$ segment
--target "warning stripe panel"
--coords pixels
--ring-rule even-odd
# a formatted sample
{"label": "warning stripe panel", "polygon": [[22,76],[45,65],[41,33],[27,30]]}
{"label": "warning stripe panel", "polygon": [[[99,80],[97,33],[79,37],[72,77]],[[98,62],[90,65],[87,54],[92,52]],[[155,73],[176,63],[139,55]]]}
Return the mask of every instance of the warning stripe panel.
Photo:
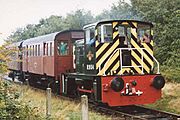
{"label": "warning stripe panel", "polygon": [[[101,57],[98,57],[98,55],[96,55],[96,69],[98,69],[98,67],[100,66],[101,63],[105,60],[113,53],[114,50],[118,47],[119,44],[119,41],[118,40],[111,46],[111,44],[109,46],[110,48],[107,49],[106,48],[103,48],[101,51],[99,51],[101,53],[103,52],[104,54],[101,54],[102,56]],[[97,52],[96,53],[97,54]],[[106,49],[106,50],[105,49]],[[103,52],[104,51],[104,52]]]}
{"label": "warning stripe panel", "polygon": [[[133,55],[135,59],[136,58],[137,61],[139,61],[137,65],[144,65],[143,66],[143,68],[148,72],[150,72],[150,70],[149,66],[146,65],[145,62],[142,62],[141,56],[137,55],[135,51],[132,51],[132,57]],[[141,64],[141,63],[142,63],[143,64]]]}
{"label": "warning stripe panel", "polygon": [[148,62],[144,57],[144,54],[141,56],[140,52],[139,52],[136,50],[131,51],[134,52],[141,60],[143,55],[143,61],[145,65],[149,68],[151,68],[151,66]]}
{"label": "warning stripe panel", "polygon": [[119,52],[116,52],[116,53],[112,58],[110,61],[112,62],[105,68],[106,72],[104,73],[108,73],[115,70],[117,69],[113,69],[114,65],[117,65],[115,64],[119,62]]}
{"label": "warning stripe panel", "polygon": [[[97,51],[96,51],[96,58],[97,58],[109,44],[109,43],[104,43],[104,44],[101,44],[101,47],[99,49],[97,49]],[[98,48],[98,47],[97,48]]]}
{"label": "warning stripe panel", "polygon": [[[151,54],[150,56],[146,50],[144,50],[143,54],[144,58],[151,66],[152,68],[153,62],[153,57],[152,59]],[[131,45],[132,43],[133,48],[140,48],[138,44],[133,40],[131,40]],[[140,50],[139,49],[139,54],[141,54]],[[151,69],[150,67],[149,69]],[[147,66],[148,66],[148,65],[147,64]]]}
{"label": "warning stripe panel", "polygon": [[[101,57],[98,57],[98,55],[96,55],[96,59],[97,61],[96,61],[96,70],[104,60],[109,57],[109,55],[111,55],[112,52],[118,47],[119,44],[119,41],[117,41],[111,46],[111,45],[109,45],[110,48],[108,48],[108,49],[104,48],[101,51],[99,51],[101,53],[103,52],[104,54],[101,54]],[[105,49],[106,49],[106,50]],[[104,52],[103,51],[104,51]],[[97,52],[96,53],[97,53]]]}
{"label": "warning stripe panel", "polygon": [[153,50],[151,46],[152,45],[145,44],[147,43],[144,43],[142,44],[144,48],[150,52],[152,54],[153,54]]}
{"label": "warning stripe panel", "polygon": [[112,70],[116,72],[116,75],[119,71],[116,70],[119,68],[120,68],[120,62],[118,62],[113,66]]}
{"label": "warning stripe panel", "polygon": [[119,56],[119,54],[117,51],[112,58],[108,61],[106,62],[109,62],[105,64],[107,65],[105,66],[100,70],[99,74],[103,74],[104,70],[107,75],[110,71],[114,70],[112,69],[115,64],[116,66],[116,62],[117,63],[119,59],[118,60]]}

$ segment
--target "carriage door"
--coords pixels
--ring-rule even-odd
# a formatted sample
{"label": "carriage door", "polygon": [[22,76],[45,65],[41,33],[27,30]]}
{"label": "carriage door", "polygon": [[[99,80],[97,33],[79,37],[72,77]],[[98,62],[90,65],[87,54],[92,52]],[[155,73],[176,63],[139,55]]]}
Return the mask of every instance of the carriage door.
{"label": "carriage door", "polygon": [[72,52],[70,50],[70,45],[69,40],[59,40],[57,44],[57,48],[58,60],[57,65],[58,73],[64,73],[71,70],[69,69],[72,69]]}
{"label": "carriage door", "polygon": [[28,46],[27,44],[26,49],[23,62],[26,64],[23,64],[23,71],[28,71],[28,62],[29,50]]}

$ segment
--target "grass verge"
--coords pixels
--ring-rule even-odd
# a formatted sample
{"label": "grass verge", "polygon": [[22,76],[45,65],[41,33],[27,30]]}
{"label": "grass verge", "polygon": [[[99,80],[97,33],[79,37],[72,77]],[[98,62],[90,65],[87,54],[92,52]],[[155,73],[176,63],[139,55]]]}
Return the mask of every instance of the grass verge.
{"label": "grass verge", "polygon": [[[56,120],[80,120],[81,118],[81,107],[80,103],[79,103],[72,101],[66,99],[66,100],[62,97],[52,96],[51,103],[52,103],[51,116],[49,119]],[[16,85],[14,86],[18,87],[21,92],[21,96],[20,98],[24,103],[29,105],[29,106],[33,107],[35,112],[40,115],[42,120],[46,119],[46,95],[45,91],[37,90],[33,89],[30,87],[23,85],[19,86],[19,87]],[[96,113],[92,111],[90,111],[89,114],[89,119],[92,120],[110,120],[113,118],[107,116]]]}
{"label": "grass verge", "polygon": [[170,112],[171,112],[175,113],[180,114],[180,106],[179,108],[180,104],[180,84],[178,83],[166,83],[165,87],[163,88],[162,97],[162,98],[155,103],[154,104],[146,105],[149,107],[165,111]]}

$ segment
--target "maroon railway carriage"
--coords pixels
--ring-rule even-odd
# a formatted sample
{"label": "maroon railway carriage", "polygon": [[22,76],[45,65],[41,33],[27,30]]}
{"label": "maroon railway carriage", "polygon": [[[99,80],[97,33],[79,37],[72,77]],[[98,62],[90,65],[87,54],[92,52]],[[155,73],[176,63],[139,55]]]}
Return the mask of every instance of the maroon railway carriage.
{"label": "maroon railway carriage", "polygon": [[[28,79],[30,84],[35,85],[39,83],[41,87],[45,88],[49,85],[54,87],[55,88],[59,88],[52,85],[58,85],[59,83],[59,76],[61,73],[70,72],[74,71],[73,64],[73,44],[76,40],[84,38],[84,32],[81,30],[65,30],[67,31],[63,31],[50,34],[37,37],[28,39],[23,42],[21,42],[21,46],[17,45],[14,46],[19,46],[19,48],[21,48],[19,52],[22,52],[22,60],[21,62],[22,66],[21,70],[18,66],[19,66],[18,64],[17,67],[10,69],[14,70],[18,69],[18,71],[22,71],[23,75],[20,76],[23,76],[22,80]],[[16,76],[17,74],[13,75]]]}
{"label": "maroon railway carriage", "polygon": [[13,50],[12,51],[10,54],[10,61],[8,63],[8,68],[11,72],[9,73],[9,77],[11,77],[14,81],[14,75],[17,75],[19,78],[22,68],[22,60],[21,62],[22,56],[21,51],[23,41],[22,43],[22,41],[20,42],[14,43],[8,46],[7,45],[7,49]]}

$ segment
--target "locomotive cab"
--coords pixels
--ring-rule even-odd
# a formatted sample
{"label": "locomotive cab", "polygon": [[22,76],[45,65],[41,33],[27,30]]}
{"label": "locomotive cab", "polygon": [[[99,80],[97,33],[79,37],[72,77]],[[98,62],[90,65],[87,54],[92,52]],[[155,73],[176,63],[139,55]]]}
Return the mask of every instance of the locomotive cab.
{"label": "locomotive cab", "polygon": [[[88,25],[84,27],[85,33],[85,38],[84,47],[85,51],[84,64],[84,69],[85,67],[84,73],[88,74],[107,75],[112,75],[135,74],[149,74],[153,72],[154,64],[153,48],[152,33],[153,33],[152,29],[153,25],[151,23],[136,21],[105,21],[107,22],[102,22]],[[159,72],[159,67],[157,72],[158,74]],[[159,63],[155,60],[157,64]]]}

